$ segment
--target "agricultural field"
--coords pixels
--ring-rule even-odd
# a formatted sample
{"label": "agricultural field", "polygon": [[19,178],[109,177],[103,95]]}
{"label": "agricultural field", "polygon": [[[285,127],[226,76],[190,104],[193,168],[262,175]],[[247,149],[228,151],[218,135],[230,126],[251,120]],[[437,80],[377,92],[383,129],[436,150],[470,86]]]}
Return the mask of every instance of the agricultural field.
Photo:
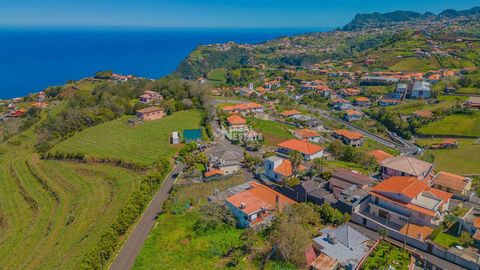
{"label": "agricultural field", "polygon": [[170,145],[170,136],[173,131],[181,131],[185,129],[189,129],[200,128],[201,115],[199,111],[191,110],[178,112],[159,120],[147,122],[142,125],[133,127],[127,124],[127,120],[132,117],[126,117],[87,129],[62,142],[54,147],[50,152],[71,153],[84,153],[86,157],[105,158],[114,158],[143,165],[149,165],[160,158],[171,158],[181,146],[174,146]]}
{"label": "agricultural field", "polygon": [[393,71],[414,72],[427,72],[430,70],[439,68],[439,66],[437,62],[432,59],[433,60],[422,58],[413,57],[409,58],[404,58],[399,61],[392,66],[388,68]]}
{"label": "agricultural field", "polygon": [[[473,139],[459,139],[458,141],[459,147],[455,149],[427,150],[426,152],[435,156],[436,171],[441,170],[453,173],[462,174],[480,174],[480,155],[478,154],[480,151],[480,144],[475,144]],[[442,141],[442,139],[438,139],[434,140],[430,139],[421,139],[416,142],[421,146],[431,145],[434,143],[438,143]]]}
{"label": "agricultural field", "polygon": [[104,165],[83,164],[60,161],[42,161],[33,152],[33,134],[27,132],[7,145],[2,145],[3,153],[0,157],[0,210],[0,267],[4,269],[74,269],[78,267],[83,257],[98,241],[100,237],[111,224],[127,199],[140,182],[142,176],[125,169]]}
{"label": "agricultural field", "polygon": [[426,135],[443,135],[447,136],[452,135],[468,136],[475,137],[480,137],[480,112],[475,112],[471,111],[463,114],[458,114],[450,115],[446,117],[441,120],[430,123],[425,126],[421,127],[418,131],[418,133]]}
{"label": "agricultural field", "polygon": [[263,134],[264,139],[267,146],[275,146],[283,141],[294,138],[290,130],[295,129],[295,127],[289,125],[267,120],[262,120],[254,118],[249,118],[248,121],[249,125],[251,125],[255,131],[257,131]]}

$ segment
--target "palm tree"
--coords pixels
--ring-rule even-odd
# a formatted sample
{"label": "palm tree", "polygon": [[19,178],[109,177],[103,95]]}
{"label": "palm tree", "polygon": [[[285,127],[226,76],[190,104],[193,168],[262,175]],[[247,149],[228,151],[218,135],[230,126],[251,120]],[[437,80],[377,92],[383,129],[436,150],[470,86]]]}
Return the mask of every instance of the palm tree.
{"label": "palm tree", "polygon": [[291,151],[288,156],[292,164],[292,170],[294,175],[298,174],[298,170],[302,161],[303,161],[303,155],[299,152],[295,150],[296,151]]}
{"label": "palm tree", "polygon": [[318,174],[322,172],[323,172],[323,168],[325,167],[326,163],[324,159],[319,158],[315,158],[313,161],[312,165],[312,169]]}

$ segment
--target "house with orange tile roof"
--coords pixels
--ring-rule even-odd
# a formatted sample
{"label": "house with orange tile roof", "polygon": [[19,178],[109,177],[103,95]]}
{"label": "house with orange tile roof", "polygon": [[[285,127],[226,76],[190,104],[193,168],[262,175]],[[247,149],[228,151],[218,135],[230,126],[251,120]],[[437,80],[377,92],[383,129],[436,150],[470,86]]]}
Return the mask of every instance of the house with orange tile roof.
{"label": "house with orange tile roof", "polygon": [[248,183],[229,189],[233,194],[225,199],[225,204],[232,213],[237,221],[237,226],[241,228],[247,228],[259,226],[268,226],[276,215],[277,211],[282,212],[287,207],[296,203],[295,201],[264,185],[252,181]]}
{"label": "house with orange tile roof", "polygon": [[380,163],[381,167],[381,178],[386,179],[395,176],[412,176],[417,178],[420,180],[425,180],[429,179],[430,174],[433,172],[434,164],[406,156],[395,156],[397,157],[386,158]]}
{"label": "house with orange tile roof", "polygon": [[292,131],[293,135],[297,138],[301,140],[308,140],[315,143],[323,143],[325,140],[319,133],[310,129],[305,128],[303,129],[296,129]]}
{"label": "house with orange tile roof", "polygon": [[361,133],[349,131],[350,130],[341,129],[343,130],[335,130],[333,134],[334,138],[336,138],[342,140],[344,144],[349,145],[353,147],[359,147],[363,144],[363,140],[364,136]]}
{"label": "house with orange tile roof", "polygon": [[372,156],[373,156],[378,163],[380,163],[384,160],[388,158],[394,157],[394,156],[382,150],[374,150],[367,152]]}
{"label": "house with orange tile roof", "polygon": [[10,117],[23,117],[25,115],[26,111],[25,109],[20,109],[13,111],[10,113]]}
{"label": "house with orange tile roof", "polygon": [[363,114],[362,113],[362,112],[351,109],[345,112],[344,119],[349,122],[351,122],[361,120]]}
{"label": "house with orange tile roof", "polygon": [[[283,183],[284,180],[290,177],[295,175],[294,169],[290,160],[281,158],[276,156],[272,156],[264,159],[264,168],[265,170],[264,175],[268,177],[269,179],[278,183]],[[306,166],[300,165],[297,173],[306,170]]]}
{"label": "house with orange tile roof", "polygon": [[296,110],[286,110],[288,111],[284,111],[281,113],[279,114],[282,115],[284,117],[292,117],[296,115],[301,115],[302,113]]}
{"label": "house with orange tile roof", "polygon": [[366,106],[370,104],[370,100],[366,97],[356,97],[354,103],[357,106]]}
{"label": "house with orange tile roof", "polygon": [[248,131],[247,121],[239,115],[233,114],[229,116],[226,119],[228,126],[228,131],[231,133],[242,133]]}
{"label": "house with orange tile roof", "polygon": [[286,156],[292,151],[296,151],[300,152],[306,161],[314,159],[323,157],[324,152],[324,148],[322,146],[312,143],[307,140],[291,139],[278,144],[277,152],[279,155]]}
{"label": "house with orange tile roof", "polygon": [[453,194],[461,197],[465,196],[472,186],[472,179],[462,176],[442,171],[439,171],[432,179],[433,187]]}
{"label": "house with orange tile roof", "polygon": [[388,220],[388,223],[392,223],[403,226],[410,222],[411,223],[422,226],[437,227],[443,220],[445,211],[448,210],[450,199],[453,194],[437,189],[429,187],[425,182],[419,180],[415,177],[405,176],[396,176],[387,179],[373,187],[370,191],[371,198],[369,206],[369,214]]}
{"label": "house with orange tile roof", "polygon": [[240,113],[244,115],[247,113],[260,113],[264,111],[263,106],[259,104],[254,102],[249,102],[251,103],[246,103],[229,106],[224,106],[222,109],[223,111],[231,113]]}
{"label": "house with orange tile roof", "polygon": [[145,121],[150,121],[157,120],[162,118],[166,115],[162,108],[151,106],[153,107],[149,107],[142,109],[136,111],[136,116],[141,119]]}
{"label": "house with orange tile roof", "polygon": [[222,176],[231,175],[236,173],[240,171],[240,166],[239,157],[231,152],[227,151],[217,151],[219,152],[212,153],[209,158],[209,162],[207,170],[204,174],[205,178],[210,178]]}

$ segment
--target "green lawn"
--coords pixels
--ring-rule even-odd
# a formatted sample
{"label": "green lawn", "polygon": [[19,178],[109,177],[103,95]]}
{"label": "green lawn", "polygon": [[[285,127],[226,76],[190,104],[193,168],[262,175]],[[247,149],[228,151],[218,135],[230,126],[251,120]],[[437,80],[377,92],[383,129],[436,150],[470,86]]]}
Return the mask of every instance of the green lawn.
{"label": "green lawn", "polygon": [[289,130],[295,129],[295,127],[289,125],[283,124],[277,122],[266,120],[262,120],[254,118],[249,118],[248,123],[257,131],[262,133],[266,143],[266,145],[271,146],[275,146],[279,143],[286,140],[290,139],[295,138]]}
{"label": "green lawn", "polygon": [[213,70],[208,73],[207,77],[209,80],[222,82],[226,81],[227,77],[226,76],[226,69],[224,68],[218,68]]}
{"label": "green lawn", "polygon": [[427,135],[431,134],[436,135],[452,135],[475,136],[480,137],[480,112],[470,112],[466,114],[458,114],[450,115],[446,117],[441,120],[430,123],[428,125],[421,127],[418,131],[418,133]]}
{"label": "green lawn", "polygon": [[444,232],[440,232],[433,240],[433,242],[447,248],[451,247],[458,244],[458,238],[454,236]]}
{"label": "green lawn", "polygon": [[408,269],[410,262],[410,257],[411,257],[409,253],[389,243],[385,242],[382,242],[377,245],[375,249],[366,260],[363,265],[361,269],[368,270],[374,270],[381,269],[385,267],[391,266],[398,270]]}
{"label": "green lawn", "polygon": [[190,111],[181,111],[159,120],[147,122],[143,125],[134,127],[127,124],[127,120],[132,117],[126,117],[87,129],[77,134],[65,141],[57,145],[51,150],[52,152],[73,153],[84,153],[87,157],[108,158],[116,158],[144,165],[148,165],[162,157],[167,158],[171,158],[180,147],[170,145],[170,136],[173,131],[177,131],[181,132],[184,129],[191,129],[200,127],[201,116],[199,111],[192,110]]}
{"label": "green lawn", "polygon": [[140,254],[137,258],[133,268],[137,270],[142,269],[225,269],[227,261],[223,259],[227,252],[232,248],[241,246],[242,243],[239,238],[242,230],[233,228],[213,231],[198,235],[193,232],[193,226],[200,216],[197,211],[190,211],[183,214],[175,215],[168,213],[163,214],[159,217],[156,225],[148,237]]}
{"label": "green lawn", "polygon": [[[474,144],[474,139],[458,139],[459,147],[455,149],[427,150],[427,153],[433,154],[436,158],[436,170],[442,170],[453,173],[462,174],[480,174],[480,144]],[[443,141],[441,139],[431,140],[421,139],[416,142],[421,146],[430,145]]]}

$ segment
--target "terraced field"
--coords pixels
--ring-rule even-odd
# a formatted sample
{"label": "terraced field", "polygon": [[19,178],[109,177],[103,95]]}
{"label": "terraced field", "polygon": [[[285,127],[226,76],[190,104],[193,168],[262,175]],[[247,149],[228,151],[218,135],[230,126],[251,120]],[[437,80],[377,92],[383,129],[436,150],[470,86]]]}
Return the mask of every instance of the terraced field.
{"label": "terraced field", "polygon": [[173,131],[177,131],[181,132],[184,129],[192,129],[200,127],[201,116],[199,111],[192,110],[190,111],[181,111],[162,119],[145,123],[144,125],[133,127],[127,124],[127,120],[132,117],[126,117],[110,122],[87,129],[79,133],[54,147],[50,152],[71,153],[84,153],[87,157],[104,158],[115,158],[144,165],[149,165],[161,157],[170,158],[175,154],[179,146],[172,146],[170,143],[170,136]]}
{"label": "terraced field", "polygon": [[98,240],[112,222],[128,197],[140,181],[142,176],[128,170],[110,166],[74,163],[59,161],[42,161],[33,152],[33,134],[27,132],[21,139],[21,143],[1,145],[3,150],[0,156],[0,222],[0,269],[77,269],[84,255]]}

